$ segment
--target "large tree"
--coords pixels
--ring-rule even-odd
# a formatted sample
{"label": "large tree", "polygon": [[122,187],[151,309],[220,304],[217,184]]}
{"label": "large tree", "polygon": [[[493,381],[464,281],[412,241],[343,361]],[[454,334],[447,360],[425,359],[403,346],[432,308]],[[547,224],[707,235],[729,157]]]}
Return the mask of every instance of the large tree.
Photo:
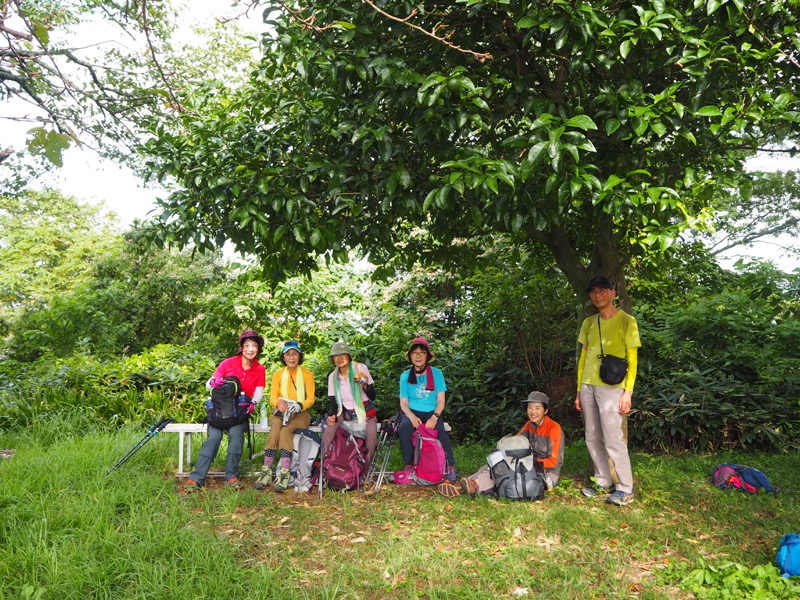
{"label": "large tree", "polygon": [[378,265],[437,257],[458,260],[481,248],[472,240],[501,233],[521,243],[544,243],[576,291],[598,272],[616,278],[626,301],[623,268],[634,253],[667,246],[685,227],[703,225],[719,199],[747,177],[741,165],[749,153],[797,139],[800,77],[797,6],[779,0],[744,3],[740,0],[547,1],[359,2],[323,0],[310,4],[279,1],[263,60],[245,91],[199,99],[179,127],[159,124],[146,148],[153,172],[163,179],[175,178],[180,187],[166,201],[159,225],[159,240],[214,248],[229,239],[241,251],[257,254],[275,277],[314,266],[316,254],[344,260],[350,248],[360,248]]}

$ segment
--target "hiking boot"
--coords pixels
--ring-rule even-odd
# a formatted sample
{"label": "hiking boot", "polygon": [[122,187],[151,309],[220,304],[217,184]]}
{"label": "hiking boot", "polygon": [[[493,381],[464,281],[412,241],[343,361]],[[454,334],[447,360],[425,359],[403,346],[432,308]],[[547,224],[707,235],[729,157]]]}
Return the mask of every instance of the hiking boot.
{"label": "hiking boot", "polygon": [[229,489],[240,490],[244,487],[239,480],[237,476],[233,478],[229,479],[225,482],[225,487]]}
{"label": "hiking boot", "polygon": [[448,482],[444,482],[439,485],[437,489],[440,494],[445,497],[455,497],[461,495],[461,490],[456,486],[452,483]]}
{"label": "hiking boot", "polygon": [[279,493],[283,493],[289,487],[290,477],[290,470],[287,468],[280,468],[277,473],[277,475],[273,489],[274,492]]}
{"label": "hiking boot", "polygon": [[456,474],[455,470],[453,466],[448,466],[446,471],[445,474],[445,480],[451,483],[455,483],[456,481]]}
{"label": "hiking boot", "polygon": [[255,484],[255,489],[262,490],[272,484],[275,477],[275,472],[272,466],[264,466],[258,479]]}
{"label": "hiking boot", "polygon": [[613,494],[616,492],[616,488],[614,484],[609,485],[611,486],[605,486],[599,485],[592,487],[586,487],[581,489],[581,492],[585,497],[590,498],[595,497],[599,491],[605,494]]}
{"label": "hiking boot", "polygon": [[620,490],[618,490],[606,497],[606,503],[615,505],[620,506],[624,506],[633,502],[634,500],[634,493],[626,493]]}
{"label": "hiking boot", "polygon": [[479,484],[477,480],[468,478],[463,478],[459,481],[461,488],[462,492],[468,495],[475,495],[479,493]]}
{"label": "hiking boot", "polygon": [[184,491],[188,493],[192,493],[200,491],[202,486],[197,482],[191,479],[188,479],[183,487]]}

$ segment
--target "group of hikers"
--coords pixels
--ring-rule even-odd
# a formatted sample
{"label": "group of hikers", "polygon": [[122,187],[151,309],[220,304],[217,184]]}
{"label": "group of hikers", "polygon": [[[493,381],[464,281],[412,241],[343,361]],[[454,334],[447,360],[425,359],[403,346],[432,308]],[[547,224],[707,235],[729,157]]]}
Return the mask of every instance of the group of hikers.
{"label": "group of hikers", "polygon": [[[594,485],[580,490],[588,498],[604,492],[608,503],[623,506],[634,500],[632,471],[622,422],[630,410],[637,367],[637,351],[640,345],[637,320],[614,305],[616,289],[606,276],[592,278],[586,290],[598,314],[584,319],[578,338],[581,349],[577,372],[576,409],[583,414],[587,447],[594,466]],[[406,470],[413,468],[415,448],[412,435],[422,425],[435,432],[446,457],[446,469],[437,491],[448,497],[492,492],[498,483],[491,461],[472,475],[457,479],[452,445],[444,425],[447,385],[442,371],[431,365],[436,357],[427,339],[418,336],[410,341],[405,356],[411,365],[399,378],[400,421],[395,425]],[[272,375],[269,402],[273,410],[265,448],[263,468],[254,486],[283,493],[289,486],[295,431],[311,426],[310,408],[315,402],[315,383],[311,372],[303,366],[303,354],[298,341],[286,341],[280,349],[281,366]],[[361,428],[365,436],[366,464],[372,463],[378,443],[378,428],[374,381],[366,364],[355,362],[348,343],[339,341],[332,345],[329,355],[333,368],[327,379],[328,410],[323,420],[322,448],[328,448],[342,423]],[[528,419],[514,438],[524,437],[545,487],[551,490],[558,482],[565,453],[562,428],[549,416],[551,400],[544,392],[532,391],[521,403]],[[238,353],[220,363],[205,386],[210,390],[223,386],[229,377],[239,378],[241,393],[253,401],[249,410],[263,400],[266,384],[266,369],[258,360],[266,341],[252,329],[240,334]],[[224,485],[240,490],[239,467],[248,421],[223,429],[208,424],[208,437],[202,445],[196,465],[184,487],[189,492],[201,488],[226,430],[229,436]],[[612,478],[612,463],[616,476],[616,486]],[[497,451],[504,452],[499,442]]]}

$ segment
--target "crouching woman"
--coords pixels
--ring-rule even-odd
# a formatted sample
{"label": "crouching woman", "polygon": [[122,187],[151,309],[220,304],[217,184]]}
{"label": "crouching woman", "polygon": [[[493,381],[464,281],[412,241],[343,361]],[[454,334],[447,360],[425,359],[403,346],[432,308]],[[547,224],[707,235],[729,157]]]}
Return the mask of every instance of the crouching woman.
{"label": "crouching woman", "polygon": [[[528,420],[516,435],[526,437],[531,447],[534,460],[542,469],[547,489],[553,489],[558,483],[564,457],[564,438],[561,426],[548,416],[550,412],[550,398],[542,392],[533,391],[521,403],[527,414]],[[463,494],[473,495],[494,490],[495,484],[489,465],[484,465],[474,474],[461,479],[458,485],[448,482],[441,483],[437,490],[444,496],[451,497]]]}

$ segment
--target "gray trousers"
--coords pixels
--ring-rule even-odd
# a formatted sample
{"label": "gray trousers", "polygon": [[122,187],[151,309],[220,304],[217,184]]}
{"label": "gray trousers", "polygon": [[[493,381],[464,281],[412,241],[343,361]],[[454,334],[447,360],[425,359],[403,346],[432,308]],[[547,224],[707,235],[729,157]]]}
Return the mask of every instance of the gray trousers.
{"label": "gray trousers", "polygon": [[597,483],[603,486],[609,486],[613,483],[609,461],[609,457],[613,462],[619,483],[616,488],[626,493],[633,493],[633,475],[623,428],[624,416],[619,414],[619,400],[624,390],[618,387],[583,384],[581,388],[581,398],[585,427],[585,438],[590,456],[593,461]]}
{"label": "gray trousers", "polygon": [[[189,476],[190,479],[202,485],[205,481],[209,469],[212,462],[217,455],[224,431],[208,424],[208,436],[202,445],[195,468]],[[239,476],[239,464],[244,445],[244,435],[250,423],[246,422],[228,429],[228,444],[226,460],[225,477],[226,481]]]}

